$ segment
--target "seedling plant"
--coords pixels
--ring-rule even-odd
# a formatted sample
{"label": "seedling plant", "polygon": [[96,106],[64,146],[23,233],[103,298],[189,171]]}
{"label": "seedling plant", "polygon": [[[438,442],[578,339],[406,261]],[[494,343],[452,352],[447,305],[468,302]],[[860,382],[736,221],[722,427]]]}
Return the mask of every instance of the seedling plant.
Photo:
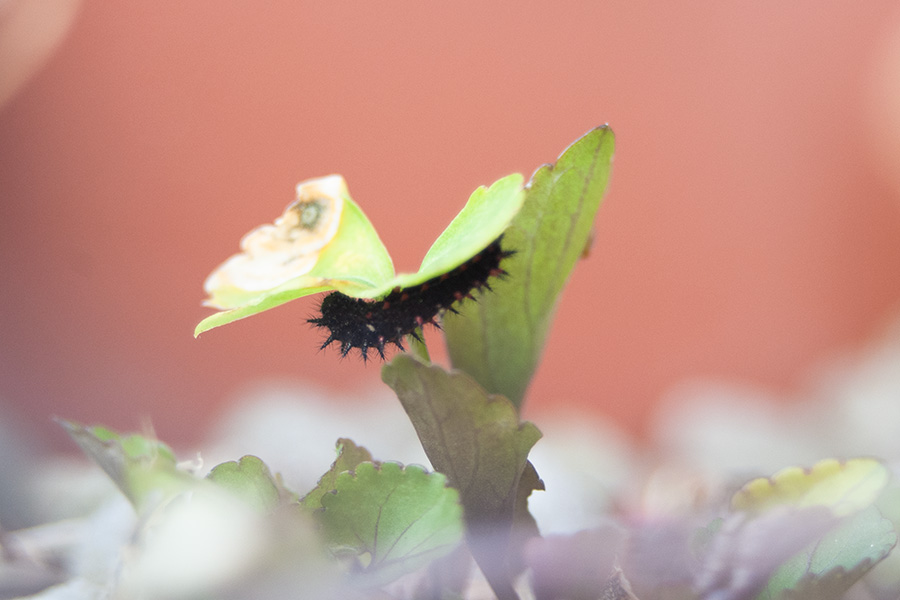
{"label": "seedling plant", "polygon": [[[169,597],[258,597],[343,598],[464,598],[479,594],[472,582],[479,570],[491,593],[500,599],[679,598],[839,598],[888,555],[896,543],[895,523],[900,516],[895,479],[886,466],[874,459],[826,460],[808,469],[793,468],[746,483],[722,502],[667,523],[637,523],[610,515],[609,525],[572,534],[543,537],[528,510],[529,495],[546,488],[528,454],[542,435],[536,426],[520,417],[528,386],[537,368],[562,290],[591,243],[593,223],[607,186],[614,149],[613,131],[603,125],[580,137],[552,163],[538,168],[527,183],[516,173],[475,191],[464,208],[436,240],[416,273],[395,275],[389,254],[339,175],[298,184],[297,199],[274,224],[259,227],[242,240],[241,251],[217,268],[206,282],[207,304],[220,310],[197,325],[196,335],[308,295],[327,293],[311,323],[322,331],[326,352],[381,362],[381,380],[393,390],[415,429],[433,470],[372,457],[359,440],[337,439],[336,458],[313,490],[292,490],[259,459],[251,455],[216,466],[203,478],[180,467],[168,446],[153,438],[63,422],[71,436],[109,475],[133,505],[145,526],[136,539],[150,540],[156,524],[178,506],[232,506],[218,529],[250,526],[243,538],[255,551],[227,576],[211,576],[205,587],[168,591]],[[422,329],[438,325],[448,348],[449,368],[431,362]],[[250,542],[260,530],[280,532],[257,546]],[[900,586],[900,577],[880,577],[873,586]]]}

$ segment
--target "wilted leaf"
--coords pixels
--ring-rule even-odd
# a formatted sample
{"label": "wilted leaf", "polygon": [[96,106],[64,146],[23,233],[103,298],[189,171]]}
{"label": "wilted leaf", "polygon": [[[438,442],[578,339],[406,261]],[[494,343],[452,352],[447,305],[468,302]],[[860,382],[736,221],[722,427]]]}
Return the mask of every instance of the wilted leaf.
{"label": "wilted leaf", "polygon": [[394,275],[391,259],[370,222],[351,198],[342,177],[336,175],[298,183],[296,199],[273,224],[259,226],[241,239],[242,252],[231,257],[211,273],[204,285],[208,297],[203,304],[225,310],[204,319],[195,329],[195,336],[208,330],[275,307],[297,298],[328,289],[365,289],[382,284]]}

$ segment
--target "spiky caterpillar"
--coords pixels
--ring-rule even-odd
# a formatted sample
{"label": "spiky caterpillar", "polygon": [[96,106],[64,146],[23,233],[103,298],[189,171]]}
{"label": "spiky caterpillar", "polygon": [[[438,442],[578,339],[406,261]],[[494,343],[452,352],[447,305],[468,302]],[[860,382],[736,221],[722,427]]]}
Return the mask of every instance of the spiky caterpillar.
{"label": "spiky caterpillar", "polygon": [[502,277],[508,274],[500,266],[501,261],[515,253],[501,248],[502,235],[482,251],[454,269],[419,285],[405,288],[396,288],[381,300],[368,300],[350,297],[339,292],[332,292],[323,299],[320,306],[321,316],[307,321],[328,331],[328,336],[321,348],[325,348],[335,341],[339,344],[341,356],[345,356],[354,348],[358,348],[363,359],[367,360],[369,349],[374,349],[384,361],[386,345],[393,344],[403,350],[402,338],[408,334],[419,339],[417,329],[429,324],[439,327],[435,319],[446,310],[456,312],[452,305],[467,298],[473,298],[472,292],[490,288],[488,281],[490,277]]}

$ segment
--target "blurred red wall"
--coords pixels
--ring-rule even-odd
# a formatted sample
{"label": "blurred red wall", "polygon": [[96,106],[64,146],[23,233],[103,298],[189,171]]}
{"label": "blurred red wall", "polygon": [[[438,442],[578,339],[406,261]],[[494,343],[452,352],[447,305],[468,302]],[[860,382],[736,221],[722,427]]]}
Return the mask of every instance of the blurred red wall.
{"label": "blurred red wall", "polygon": [[88,2],[84,2],[68,36],[39,73],[0,109],[0,402],[23,415],[39,435],[63,436],[47,420],[51,414],[132,429],[147,415],[165,440],[194,440],[244,383],[266,377],[295,377],[345,392],[381,386],[378,366],[316,350],[321,336],[304,324],[316,301],[305,299],[192,339],[192,328],[211,311],[200,306],[203,280],[248,230],[281,214],[299,180],[340,171],[402,270],[415,269],[424,252],[475,187],[514,171],[528,174],[590,128],[609,121],[619,140],[612,185],[598,219],[592,255],[580,264],[559,308],[558,320],[529,397],[531,416],[569,406],[601,413],[639,434],[663,391],[685,377],[714,376],[791,389],[815,361],[865,340],[900,299],[900,202],[873,149],[869,107],[879,46],[898,22],[895,1],[843,2],[537,2],[500,3],[328,2]]}

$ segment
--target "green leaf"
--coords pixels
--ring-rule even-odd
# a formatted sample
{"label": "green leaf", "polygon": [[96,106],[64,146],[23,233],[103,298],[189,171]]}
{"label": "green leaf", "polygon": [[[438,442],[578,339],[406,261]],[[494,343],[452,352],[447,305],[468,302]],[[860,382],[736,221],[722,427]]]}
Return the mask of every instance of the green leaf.
{"label": "green leaf", "polygon": [[300,502],[306,508],[312,510],[320,508],[322,497],[335,489],[337,477],[341,473],[355,469],[362,462],[374,462],[370,452],[365,448],[357,445],[350,439],[340,438],[336,444],[337,457],[329,469],[319,480],[317,486],[306,495]]}
{"label": "green leaf", "polygon": [[352,296],[368,298],[382,297],[395,288],[405,288],[418,285],[452,270],[483,250],[504,233],[515,215],[520,211],[523,202],[522,175],[513,173],[497,181],[488,188],[480,187],[473,192],[465,206],[451,222],[430,248],[417,272],[399,275],[379,285],[364,291],[342,291]]}
{"label": "green leaf", "polygon": [[853,584],[890,552],[897,542],[897,535],[890,521],[882,517],[876,507],[872,506],[849,517],[836,527],[781,567],[771,578],[765,590],[758,595],[758,600],[772,600],[778,598],[786,598],[810,600],[839,600]]}
{"label": "green leaf", "polygon": [[422,567],[453,550],[462,538],[462,518],[457,491],[446,486],[446,478],[439,473],[429,473],[417,466],[402,467],[394,462],[377,466],[372,463],[362,463],[352,472],[338,474],[334,492],[322,497],[323,511],[319,514],[325,539],[337,556],[353,559],[359,571],[359,583],[368,586],[381,585]]}
{"label": "green leaf", "polygon": [[507,228],[522,208],[524,197],[522,175],[515,173],[498,180],[488,188],[480,187],[473,192],[465,206],[436,240],[427,253],[414,280],[406,285],[416,285],[450,271],[480,252],[498,238]]}
{"label": "green leaf", "polygon": [[613,132],[605,126],[591,131],[571,145],[559,158],[556,165],[544,165],[536,171],[526,189],[525,200],[522,208],[504,235],[504,249],[517,251],[515,255],[505,260],[502,267],[510,274],[505,280],[492,285],[494,293],[482,295],[477,303],[467,303],[461,306],[459,315],[446,315],[442,321],[453,366],[469,373],[489,392],[502,394],[520,407],[542,351],[560,294],[576,263],[588,245],[595,216],[606,189],[614,148]]}
{"label": "green leaf", "polygon": [[101,467],[139,512],[156,505],[193,486],[196,480],[188,474],[177,469],[174,453],[167,445],[155,439],[135,434],[121,435],[105,427],[88,427],[71,421],[57,420],[85,454]]}
{"label": "green leaf", "polygon": [[[417,273],[394,275],[391,259],[368,219],[350,197],[343,180],[336,176],[298,184],[298,200],[291,204],[275,225],[265,225],[248,234],[242,242],[243,252],[228,260],[210,275],[205,286],[210,295],[205,304],[226,310],[204,319],[195,329],[195,337],[205,331],[264,311],[301,297],[322,291],[337,290],[352,297],[379,298],[395,288],[415,286],[453,269],[480,252],[501,235],[523,204],[522,175],[513,174],[494,183],[490,188],[480,187],[472,195],[466,205],[433,245]],[[339,215],[339,224],[331,229],[310,233],[296,207],[308,204],[310,194]],[[296,275],[286,280],[284,265],[306,265],[286,273]],[[248,243],[262,237],[264,242]],[[309,243],[311,236],[318,243]],[[328,237],[324,244],[319,238]]]}
{"label": "green leaf", "polygon": [[274,291],[263,297],[255,298],[253,303],[229,310],[218,312],[203,319],[195,328],[194,337],[215,328],[271,309],[303,296],[330,289],[326,287],[317,288],[310,288],[300,291],[294,289],[283,291]]}
{"label": "green leaf", "polygon": [[219,465],[213,468],[207,477],[212,481],[240,498],[259,511],[264,513],[271,512],[279,505],[281,493],[279,487],[265,463],[255,456],[248,455],[241,458],[238,462],[230,461]]}
{"label": "green leaf", "polygon": [[520,479],[525,468],[528,452],[541,436],[539,430],[529,422],[520,422],[515,408],[505,397],[489,394],[465,373],[457,371],[449,373],[436,365],[426,365],[409,356],[400,354],[382,368],[382,378],[396,393],[412,423],[427,455],[435,469],[447,475],[451,484],[459,491],[464,509],[471,551],[495,590],[509,587],[504,559],[515,508]]}

